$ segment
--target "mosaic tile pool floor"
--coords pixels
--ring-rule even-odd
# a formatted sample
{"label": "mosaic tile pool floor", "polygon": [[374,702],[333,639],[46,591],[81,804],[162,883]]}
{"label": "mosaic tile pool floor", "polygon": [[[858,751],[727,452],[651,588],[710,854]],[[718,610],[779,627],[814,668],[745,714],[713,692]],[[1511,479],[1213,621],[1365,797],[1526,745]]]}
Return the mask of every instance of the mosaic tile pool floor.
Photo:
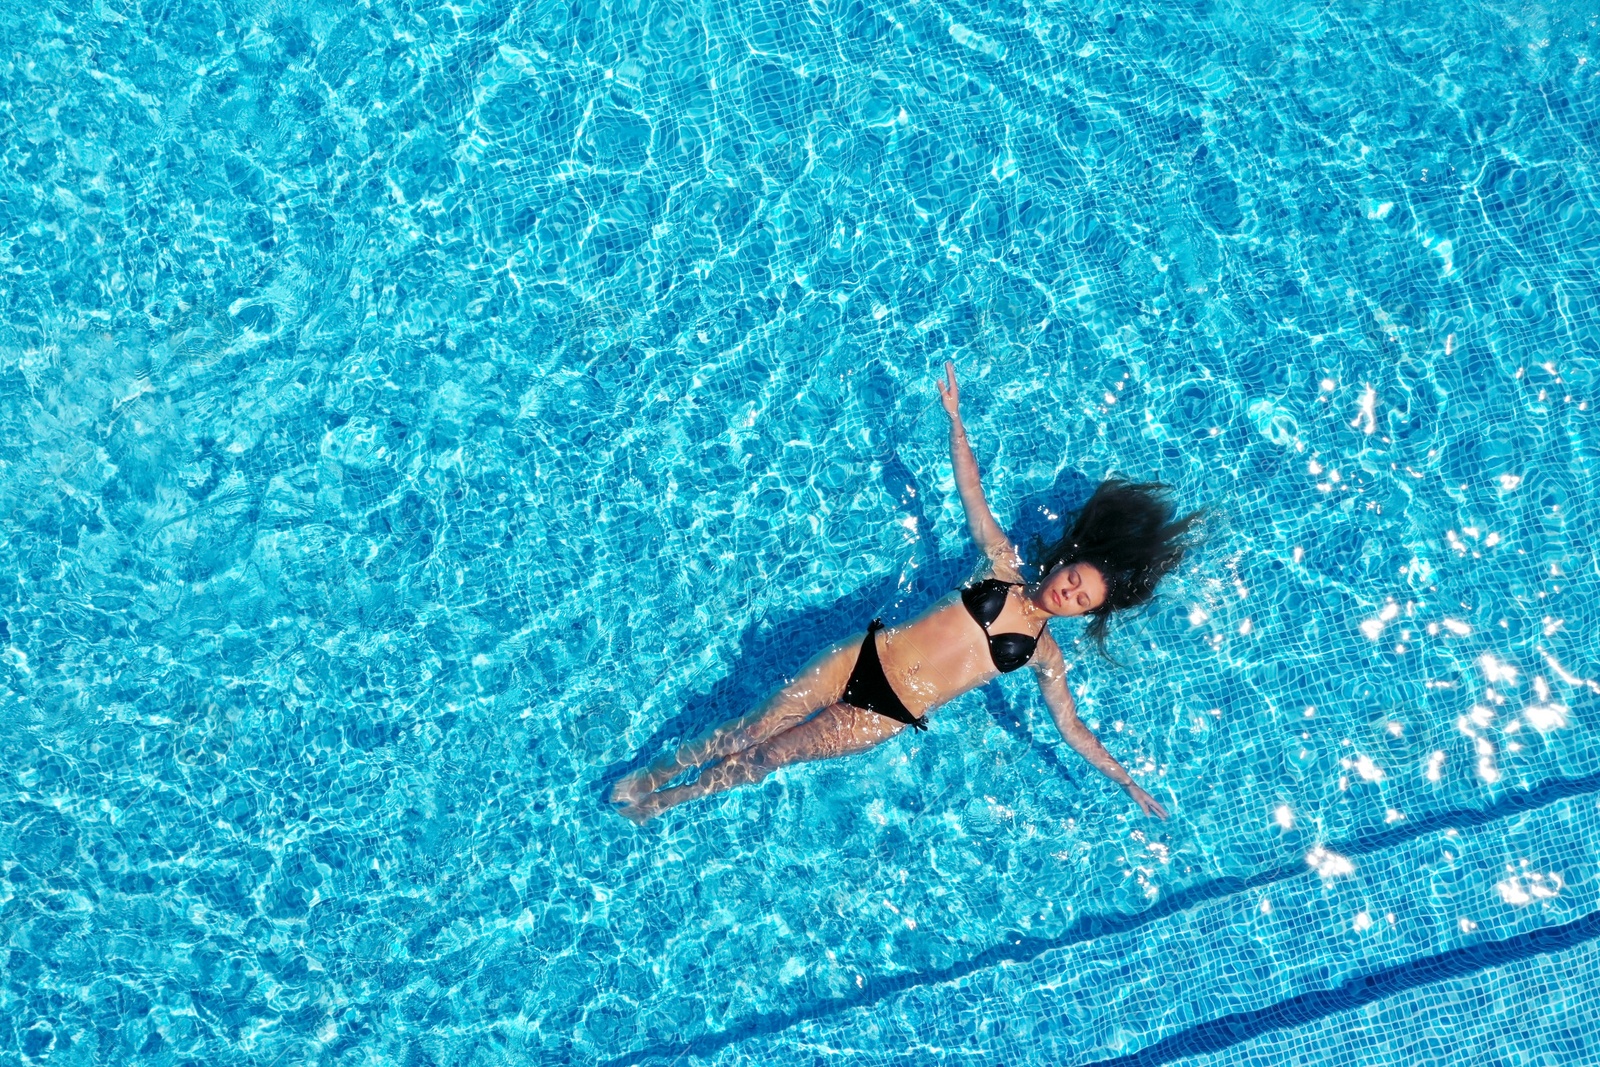
{"label": "mosaic tile pool floor", "polygon": [[[1585,4],[818,2],[801,4],[20,0],[0,12],[0,1064],[1271,1064],[1600,1064],[1600,652],[1594,487],[1600,472],[1600,14]],[[931,731],[846,760],[804,766],[634,828],[603,803],[617,776],[757,701],[824,643],[924,608],[972,568],[931,379],[946,358],[961,367],[967,420],[996,513],[1025,538],[1111,473],[1160,478],[1214,515],[1207,542],[1097,657],[1060,623],[1082,714],[1174,816],[1148,821],[1060,743],[1026,671],[942,708]]]}

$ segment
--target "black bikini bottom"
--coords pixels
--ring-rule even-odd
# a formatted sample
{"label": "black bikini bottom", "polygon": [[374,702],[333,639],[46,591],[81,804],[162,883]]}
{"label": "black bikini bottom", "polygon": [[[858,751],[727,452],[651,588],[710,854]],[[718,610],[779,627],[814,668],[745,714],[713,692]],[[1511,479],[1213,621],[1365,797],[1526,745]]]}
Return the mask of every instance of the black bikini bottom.
{"label": "black bikini bottom", "polygon": [[907,724],[918,730],[927,730],[926,717],[913,715],[890,686],[879,659],[875,638],[876,632],[884,628],[880,619],[874,619],[870,625],[859,652],[858,659],[841,697],[843,702]]}

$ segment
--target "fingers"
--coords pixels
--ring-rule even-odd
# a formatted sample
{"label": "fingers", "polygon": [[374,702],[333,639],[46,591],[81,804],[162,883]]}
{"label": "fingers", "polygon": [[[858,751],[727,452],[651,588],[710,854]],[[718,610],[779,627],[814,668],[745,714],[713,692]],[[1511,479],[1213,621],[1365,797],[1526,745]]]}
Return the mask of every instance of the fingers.
{"label": "fingers", "polygon": [[1145,814],[1165,820],[1169,817],[1166,809],[1147,792],[1131,781],[1128,786],[1130,794]]}
{"label": "fingers", "polygon": [[947,411],[954,412],[956,406],[959,402],[959,388],[956,380],[954,363],[946,360],[945,367],[945,377],[941,379],[936,378],[936,384],[941,398],[944,402]]}

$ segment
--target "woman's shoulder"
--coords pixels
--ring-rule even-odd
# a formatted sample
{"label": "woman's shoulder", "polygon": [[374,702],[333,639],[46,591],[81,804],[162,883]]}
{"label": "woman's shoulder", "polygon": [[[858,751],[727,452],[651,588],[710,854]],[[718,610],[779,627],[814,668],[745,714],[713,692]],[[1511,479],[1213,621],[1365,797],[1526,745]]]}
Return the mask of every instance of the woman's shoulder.
{"label": "woman's shoulder", "polygon": [[1024,563],[1014,548],[1008,552],[985,556],[975,568],[967,584],[973,584],[992,579],[1014,584],[1025,584],[1026,580],[1023,571]]}

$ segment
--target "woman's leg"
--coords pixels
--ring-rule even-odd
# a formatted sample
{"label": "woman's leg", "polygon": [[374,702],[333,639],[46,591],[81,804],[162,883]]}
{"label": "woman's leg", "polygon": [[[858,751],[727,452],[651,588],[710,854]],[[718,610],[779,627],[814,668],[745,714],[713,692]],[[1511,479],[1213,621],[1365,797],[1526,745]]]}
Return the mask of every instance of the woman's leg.
{"label": "woman's leg", "polygon": [[710,732],[619,781],[610,794],[613,803],[629,806],[637,803],[677,775],[716,759],[724,759],[759,744],[804,722],[812,713],[835,702],[843,692],[856,661],[861,640],[860,636],[834,645],[815,656],[792,682],[786,685],[753,712],[713,728]]}
{"label": "woman's leg", "polygon": [[894,736],[905,728],[903,723],[845,703],[834,703],[810,720],[786,730],[757,745],[729,755],[690,784],[649,794],[623,812],[640,823],[679,803],[759,781],[776,769],[796,763],[832,758],[862,752]]}

